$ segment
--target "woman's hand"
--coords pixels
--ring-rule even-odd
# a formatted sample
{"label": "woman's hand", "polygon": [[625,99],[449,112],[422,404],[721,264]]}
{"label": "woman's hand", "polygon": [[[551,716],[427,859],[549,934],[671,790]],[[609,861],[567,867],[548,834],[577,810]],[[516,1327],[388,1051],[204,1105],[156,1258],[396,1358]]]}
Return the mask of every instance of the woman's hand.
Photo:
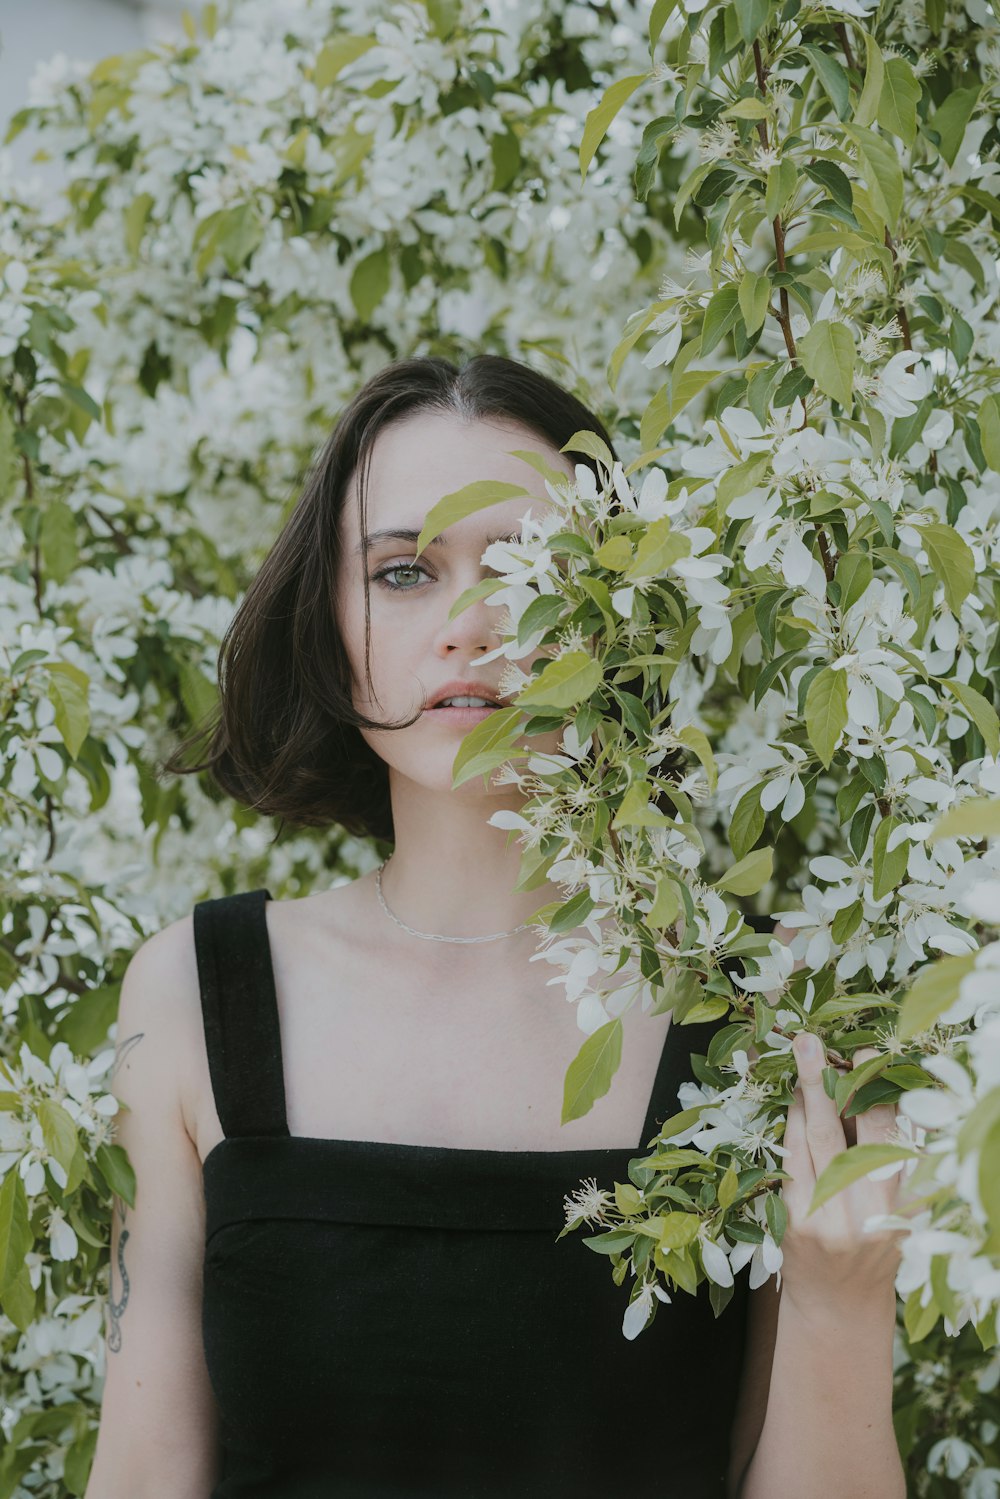
{"label": "woman's hand", "polygon": [[[869,1215],[899,1211],[901,1173],[879,1180],[863,1179],[845,1187],[810,1215],[809,1207],[817,1179],[832,1159],[856,1142],[845,1135],[845,1123],[823,1086],[822,1073],[826,1060],[820,1039],[802,1031],[793,1046],[799,1077],[783,1138],[787,1151],[781,1166],[791,1177],[781,1185],[789,1220],[782,1241],[782,1292],[807,1316],[837,1317],[846,1312],[895,1306],[894,1282],[900,1259],[898,1229],[865,1233],[862,1226]],[[857,1143],[886,1143],[894,1134],[898,1110],[894,1105],[878,1105],[854,1117]],[[857,1066],[879,1053],[867,1047],[854,1054],[851,1066]],[[812,1055],[801,1049],[814,1042]]]}

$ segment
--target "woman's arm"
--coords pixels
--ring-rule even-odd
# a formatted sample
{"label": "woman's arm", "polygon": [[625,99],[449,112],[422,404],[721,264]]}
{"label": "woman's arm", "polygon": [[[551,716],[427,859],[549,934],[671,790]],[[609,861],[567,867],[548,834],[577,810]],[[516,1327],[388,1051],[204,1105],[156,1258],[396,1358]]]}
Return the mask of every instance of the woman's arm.
{"label": "woman's arm", "polygon": [[906,1499],[906,1482],[892,1421],[892,1348],[896,1314],[896,1292],[890,1291],[880,1303],[816,1307],[810,1315],[784,1294],[780,1298],[777,1333],[765,1419],[753,1457],[739,1490],[739,1499]]}
{"label": "woman's arm", "polygon": [[[765,1418],[752,1458],[737,1492],[741,1499],[906,1499],[906,1481],[893,1426],[893,1342],[896,1319],[895,1275],[900,1251],[893,1235],[863,1233],[865,1217],[895,1208],[900,1177],[854,1183],[809,1216],[808,1210],[817,1177],[834,1155],[847,1148],[843,1122],[821,1081],[825,1058],[819,1045],[813,1058],[798,1056],[799,1082],[786,1127],[784,1169],[792,1177],[781,1188],[789,1217],[783,1244],[782,1283]],[[896,1108],[881,1105],[856,1118],[858,1142],[884,1140],[895,1127]],[[855,1055],[857,1065],[876,1052],[866,1048]]]}

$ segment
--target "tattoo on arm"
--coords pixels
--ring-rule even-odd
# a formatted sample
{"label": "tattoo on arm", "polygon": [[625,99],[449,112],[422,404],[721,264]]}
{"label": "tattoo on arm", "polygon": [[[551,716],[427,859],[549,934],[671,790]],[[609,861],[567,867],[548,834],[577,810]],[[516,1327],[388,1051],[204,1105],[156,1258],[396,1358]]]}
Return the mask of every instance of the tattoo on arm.
{"label": "tattoo on arm", "polygon": [[[112,1211],[117,1215],[119,1227],[117,1250],[117,1262],[122,1284],[121,1297],[116,1301],[114,1293],[114,1266],[109,1266],[109,1286],[107,1346],[110,1352],[118,1352],[121,1348],[121,1320],[128,1302],[130,1285],[129,1278],[124,1261],[124,1248],[130,1236],[125,1224],[127,1205],[123,1199],[114,1195]],[[129,1037],[118,1044],[113,1066],[108,1080],[108,1084],[145,1034],[140,1032]]]}
{"label": "tattoo on arm", "polygon": [[109,1083],[113,1080],[122,1062],[129,1056],[136,1045],[143,1039],[144,1033],[140,1032],[118,1043],[116,1049],[115,1059],[108,1079]]}
{"label": "tattoo on arm", "polygon": [[116,1196],[114,1200],[114,1210],[119,1217],[118,1266],[122,1281],[122,1290],[120,1298],[116,1301],[114,1296],[113,1281],[113,1270],[109,1270],[109,1299],[108,1303],[109,1323],[107,1338],[107,1345],[110,1352],[118,1352],[121,1348],[121,1320],[128,1301],[130,1285],[128,1274],[124,1262],[124,1248],[130,1233],[124,1226],[127,1208],[125,1202]]}

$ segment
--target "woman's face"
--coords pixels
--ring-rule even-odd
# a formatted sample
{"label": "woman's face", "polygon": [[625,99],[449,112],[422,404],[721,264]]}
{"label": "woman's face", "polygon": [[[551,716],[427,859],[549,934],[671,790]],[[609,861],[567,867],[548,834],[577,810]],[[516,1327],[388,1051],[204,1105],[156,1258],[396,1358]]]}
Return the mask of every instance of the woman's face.
{"label": "woman's face", "polygon": [[[384,429],[374,442],[367,486],[368,556],[362,555],[355,474],[348,483],[340,518],[342,545],[335,614],[353,672],[355,706],[368,715],[390,721],[411,716],[450,680],[472,680],[495,694],[508,661],[502,655],[480,667],[474,663],[502,643],[496,627],[503,610],[480,599],[449,620],[451,605],[466,589],[495,574],[479,560],[488,543],[516,534],[527,510],[538,520],[553,508],[539,473],[509,450],[540,450],[549,464],[574,478],[574,463],[530,429],[508,419],[466,421],[451,413],[421,411]],[[365,740],[390,767],[429,790],[451,791],[453,758],[473,720],[427,708],[410,728],[388,731],[360,730]],[[487,478],[517,485],[528,494],[496,503],[448,526],[416,559],[416,538],[431,508],[445,495]],[[369,577],[372,693],[368,690],[365,672],[364,568]],[[535,752],[556,752],[562,730],[518,741]],[[482,795],[482,778],[474,777],[453,791],[457,795]],[[536,650],[516,662],[525,674],[544,650]],[[377,533],[400,530],[413,532],[412,540]]]}

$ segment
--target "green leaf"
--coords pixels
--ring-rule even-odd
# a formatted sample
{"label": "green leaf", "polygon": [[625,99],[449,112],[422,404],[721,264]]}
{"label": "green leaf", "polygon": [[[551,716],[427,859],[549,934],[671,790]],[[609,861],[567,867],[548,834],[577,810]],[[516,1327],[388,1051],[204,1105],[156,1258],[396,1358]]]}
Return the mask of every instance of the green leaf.
{"label": "green leaf", "polygon": [[863,88],[854,117],[854,123],[860,127],[868,127],[875,121],[884,82],[884,61],[879,47],[874,37],[865,32],[866,60]]}
{"label": "green leaf", "polygon": [[1000,1089],[994,1087],[989,1090],[976,1104],[962,1122],[957,1139],[958,1152],[960,1159],[965,1157],[970,1150],[980,1150],[989,1134],[1000,1121]]}
{"label": "green leaf", "polygon": [[533,708],[540,705],[557,709],[568,709],[588,699],[603,681],[601,662],[585,651],[570,651],[547,664],[539,675],[518,693],[517,706],[529,705]]}
{"label": "green leaf", "polygon": [[723,112],[725,118],[747,119],[757,121],[769,118],[770,111],[763,100],[752,96],[748,96],[738,100]]}
{"label": "green leaf", "polygon": [[43,1098],[36,1104],[36,1112],[48,1153],[57,1160],[68,1174],[78,1147],[77,1127],[72,1118],[55,1098]]}
{"label": "green leaf", "polygon": [[936,820],[928,836],[928,842],[947,837],[971,837],[977,840],[1000,835],[1000,798],[979,797],[973,796],[951,808]]}
{"label": "green leaf", "polygon": [[962,89],[953,89],[928,121],[928,126],[941,137],[938,149],[950,167],[953,166],[964,137],[966,128],[978,101],[981,90],[979,86]]}
{"label": "green leaf", "polygon": [[77,543],[77,517],[71,506],[60,500],[50,499],[41,512],[39,542],[46,573],[56,584],[63,584],[73,572],[79,560],[79,549]]}
{"label": "green leaf", "polygon": [[133,259],[137,256],[149,214],[155,200],[150,193],[141,193],[132,198],[123,214],[126,250]]}
{"label": "green leaf", "polygon": [[858,165],[867,185],[874,211],[879,214],[891,232],[896,230],[903,200],[903,174],[897,150],[891,143],[867,129],[859,129],[854,126],[843,126],[844,133],[857,145],[859,157]]}
{"label": "green leaf", "polygon": [[19,1171],[8,1169],[0,1183],[0,1294],[5,1294],[22,1269],[25,1257],[32,1247],[34,1238],[29,1219],[24,1181]]}
{"label": "green leaf", "polygon": [[841,945],[847,942],[860,924],[863,914],[863,902],[855,901],[850,905],[839,910],[831,925],[831,935],[834,943]]}
{"label": "green leaf", "polygon": [[739,284],[738,293],[739,305],[748,334],[754,334],[762,325],[768,310],[771,288],[770,279],[765,275],[748,271]]}
{"label": "green leaf", "polygon": [[611,827],[616,830],[623,827],[655,826],[660,827],[670,825],[670,820],[653,805],[650,799],[651,787],[649,781],[637,780],[628,786],[611,823]]}
{"label": "green leaf", "polygon": [[616,1230],[605,1234],[584,1237],[582,1242],[596,1252],[610,1255],[618,1253],[635,1243],[637,1230]]}
{"label": "green leaf", "polygon": [[481,772],[476,763],[482,757],[486,757],[488,763],[481,768],[486,769],[490,763],[499,765],[506,756],[499,751],[509,751],[517,737],[517,727],[523,720],[524,715],[516,704],[493,711],[477,723],[464,735],[456,753],[453,765],[453,787],[457,787]]}
{"label": "green leaf", "polygon": [[823,187],[835,203],[849,212],[853,212],[853,196],[850,181],[841,168],[832,162],[817,160],[806,166],[806,175]]}
{"label": "green leaf", "polygon": [[106,1143],[97,1147],[94,1158],[98,1167],[114,1194],[118,1195],[131,1207],[135,1208],[136,1196],[136,1178],[135,1171],[123,1146],[115,1143]]}
{"label": "green leaf", "polygon": [[614,461],[606,442],[593,430],[585,428],[575,432],[561,448],[561,452],[579,452],[601,462],[610,472]]}
{"label": "green leaf", "polygon": [[728,284],[713,294],[705,310],[700,351],[701,356],[705,357],[734,325],[739,315],[740,309],[738,290],[734,284]]}
{"label": "green leaf", "polygon": [[[538,630],[549,630],[567,606],[567,602],[561,594],[541,594],[531,602],[517,623],[517,639],[521,645]],[[460,610],[456,607],[470,594],[475,594],[479,598],[487,598],[496,592],[495,588],[484,588],[484,583],[497,583],[504,587],[504,579],[493,577],[493,579],[483,579],[483,585],[475,583],[456,599],[448,612],[448,619],[453,619]],[[476,601],[469,597],[469,603]],[[591,579],[592,584],[599,579]]]}
{"label": "green leaf", "polygon": [[784,158],[776,165],[769,168],[766,182],[765,209],[768,219],[772,220],[781,213],[786,203],[794,191],[798,180],[798,175],[794,161],[790,158]]}
{"label": "green leaf", "polygon": [[649,43],[651,56],[667,21],[674,10],[677,0],[656,0],[649,18]]}
{"label": "green leaf", "polygon": [[714,884],[713,888],[739,896],[749,896],[757,893],[772,879],[773,869],[773,849],[767,846],[754,850],[727,870]]}
{"label": "green leaf", "polygon": [[676,921],[680,911],[680,900],[675,883],[668,875],[663,874],[658,879],[655,897],[649,913],[644,916],[645,924],[654,930],[662,930]]}
{"label": "green leaf", "polygon": [[714,160],[710,159],[701,163],[679,186],[674,196],[673,213],[675,228],[679,227],[681,217],[687,202],[717,164]]}
{"label": "green leaf", "polygon": [[914,143],[917,130],[916,107],[921,95],[921,87],[910,64],[902,57],[894,56],[885,61],[884,79],[878,106],[877,121],[882,128],[899,137],[908,147]]}
{"label": "green leaf", "polygon": [[10,407],[6,400],[0,400],[0,505],[6,503],[14,493],[19,479],[20,461],[15,443],[15,425]]}
{"label": "green leaf", "polygon": [[744,42],[751,44],[766,27],[770,11],[769,0],[733,0],[735,12],[738,19],[740,34]]}
{"label": "green leaf", "polygon": [[913,412],[906,416],[897,417],[893,422],[890,449],[890,457],[898,457],[906,453],[913,444],[918,441],[935,402],[935,398],[932,392],[923,398]]}
{"label": "green leaf", "polygon": [[669,398],[664,421],[660,429],[661,433],[666,426],[686,405],[706,388],[722,372],[718,370],[686,370],[679,376],[675,376],[669,384]]}
{"label": "green leaf", "polygon": [[766,816],[760,806],[760,796],[763,789],[762,785],[754,786],[742,796],[733,814],[729,830],[729,842],[737,859],[742,859],[753,847],[764,828]]}
{"label": "green leaf", "polygon": [[940,679],[959,701],[981,733],[989,755],[995,759],[1000,753],[1000,722],[996,710],[986,697],[968,684],[954,678],[952,679]]}
{"label": "green leaf", "polygon": [[455,32],[461,13],[461,0],[423,0],[435,35],[443,41],[447,41]]}
{"label": "green leaf", "polygon": [[221,252],[230,274],[234,275],[250,258],[263,239],[264,223],[253,202],[246,202],[221,212],[212,239],[215,247]]}
{"label": "green leaf", "polygon": [[359,260],[352,271],[349,287],[351,298],[360,320],[367,322],[388,291],[390,284],[390,268],[388,247],[383,246]]}
{"label": "green leaf", "polygon": [[586,918],[596,904],[590,893],[589,888],[585,887],[564,903],[556,903],[554,912],[548,919],[548,931],[554,934],[575,930]]}
{"label": "green leaf", "polygon": [[417,542],[417,556],[421,554],[428,544],[454,523],[491,505],[513,498],[531,498],[527,491],[515,484],[491,480],[479,480],[443,497],[428,512]]}
{"label": "green leaf", "polygon": [[853,382],[855,363],[855,348],[852,335],[844,323],[821,319],[799,340],[797,346],[802,365],[823,392],[839,402],[847,415],[851,411],[853,399]]}
{"label": "green leaf", "polygon": [[837,59],[817,46],[806,45],[801,49],[809,56],[818,79],[831,101],[839,118],[844,121],[849,114],[850,102],[850,93],[848,75]]}
{"label": "green leaf", "polygon": [[717,769],[709,740],[703,732],[692,725],[685,725],[676,731],[679,739],[693,751],[705,769],[710,792],[714,792],[717,784]]}
{"label": "green leaf", "polygon": [[707,998],[700,1001],[685,1012],[679,1023],[683,1025],[698,1024],[709,1021],[714,1021],[727,1013],[729,1009],[729,1001],[721,996],[717,998]]}
{"label": "green leaf", "polygon": [[1000,473],[1000,397],[996,394],[989,394],[984,399],[979,408],[977,420],[979,425],[983,453],[990,468]]}
{"label": "green leaf", "polygon": [[859,550],[843,552],[836,565],[835,578],[841,592],[838,611],[842,614],[861,598],[873,580],[874,572],[872,561],[868,554]]}
{"label": "green leaf", "polygon": [[739,1194],[739,1176],[731,1164],[726,1170],[717,1188],[717,1197],[719,1204],[723,1209],[727,1209],[736,1199]]}
{"label": "green leaf", "polygon": [[621,1060],[623,1026],[620,1018],[615,1018],[602,1025],[585,1040],[576,1056],[570,1064],[565,1077],[561,1123],[582,1117],[587,1114],[597,1099],[607,1094]]}
{"label": "green leaf", "polygon": [[607,369],[609,384],[612,390],[616,389],[617,383],[625,357],[656,317],[669,306],[669,299],[661,299],[632,315],[626,322],[624,335],[614,349],[609,359]]}
{"label": "green leaf", "polygon": [[718,482],[716,493],[716,501],[719,513],[724,516],[731,501],[750,492],[764,476],[771,462],[771,454],[766,451],[754,455],[724,472]]}
{"label": "green leaf", "polygon": [[614,535],[603,542],[594,555],[595,561],[603,568],[611,571],[624,572],[632,563],[634,556],[633,545],[629,537],[622,535]]}
{"label": "green leaf", "polygon": [[835,1156],[817,1179],[808,1214],[812,1213],[840,1191],[866,1176],[871,1171],[895,1161],[901,1161],[916,1157],[918,1152],[903,1146],[877,1143],[866,1143],[853,1146]]}
{"label": "green leaf", "polygon": [[[986,292],[986,280],[981,262],[974,249],[962,239],[950,239],[945,241],[944,248],[941,252],[945,259],[951,261],[953,265],[960,265],[974,285],[982,292]],[[956,356],[960,363],[964,363],[972,346],[974,335],[968,324],[952,307],[951,318],[953,328],[957,319],[962,325],[961,337],[957,340],[962,352]]]}
{"label": "green leaf", "polygon": [[585,179],[590,164],[612,121],[637,88],[650,77],[649,72],[617,80],[608,87],[597,106],[588,112],[579,151],[581,180]]}
{"label": "green leaf", "polygon": [[[455,618],[473,603],[482,598],[487,597],[505,585],[503,578],[483,579],[466,589],[455,599],[449,610],[448,620]],[[519,628],[524,622],[524,614],[519,621]],[[545,595],[546,600],[552,600],[553,596]],[[560,600],[560,606],[565,601]]]}
{"label": "green leaf", "polygon": [[805,708],[806,728],[810,742],[825,767],[829,769],[840,736],[847,724],[847,678],[845,672],[826,666],[812,679],[807,692]]}
{"label": "green leaf", "polygon": [[698,1236],[700,1225],[699,1215],[694,1212],[669,1212],[663,1215],[660,1227],[659,1242],[664,1248],[677,1249],[685,1247],[693,1242]]}
{"label": "green leaf", "polygon": [[919,1033],[931,1027],[940,1015],[947,1011],[958,997],[961,980],[974,968],[976,953],[970,953],[945,957],[925,967],[920,971],[903,1000],[896,1029],[900,1040],[910,1040]]}
{"label": "green leaf", "polygon": [[888,894],[896,890],[905,878],[911,844],[909,839],[904,838],[890,851],[887,846],[891,835],[902,823],[902,819],[891,815],[883,818],[876,830],[873,841],[873,899],[879,902]]}
{"label": "green leaf", "polygon": [[643,1200],[640,1196],[638,1189],[632,1183],[622,1183],[616,1182],[614,1186],[614,1199],[617,1210],[624,1216],[628,1217],[637,1215],[641,1209]]}
{"label": "green leaf", "polygon": [[663,517],[650,523],[641,536],[633,558],[623,575],[625,581],[660,577],[677,561],[690,554],[690,538],[679,531],[672,532],[669,517]]}
{"label": "green leaf", "polygon": [[961,535],[950,526],[936,522],[919,526],[921,542],[926,552],[935,576],[942,582],[949,608],[957,615],[963,602],[973,588],[975,580],[975,562],[973,553]]}
{"label": "green leaf", "polygon": [[940,1310],[932,1294],[927,1305],[920,1304],[924,1287],[917,1287],[907,1297],[904,1308],[904,1323],[909,1343],[915,1344],[923,1340],[934,1328],[941,1314]]}
{"label": "green leaf", "polygon": [[86,673],[76,666],[64,661],[48,663],[47,669],[49,674],[48,695],[55,709],[55,726],[60,734],[71,757],[75,760],[90,728],[90,714],[88,698],[89,679]]}
{"label": "green leaf", "polygon": [[787,1207],[782,1196],[775,1192],[768,1192],[765,1197],[765,1214],[769,1229],[776,1244],[780,1245],[787,1227],[788,1219]]}
{"label": "green leaf", "polygon": [[318,90],[325,88],[335,79],[342,69],[376,45],[376,38],[343,33],[324,45],[317,58],[313,82]]}

